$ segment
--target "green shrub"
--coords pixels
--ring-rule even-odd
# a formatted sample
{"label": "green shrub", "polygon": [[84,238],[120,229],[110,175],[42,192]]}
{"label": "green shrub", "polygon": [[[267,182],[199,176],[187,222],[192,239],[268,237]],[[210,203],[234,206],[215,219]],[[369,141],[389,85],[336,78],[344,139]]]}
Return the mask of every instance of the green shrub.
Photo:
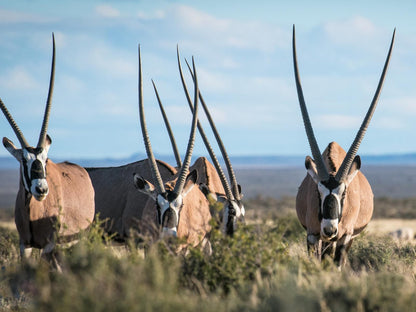
{"label": "green shrub", "polygon": [[[340,272],[331,261],[318,262],[313,258],[308,257],[306,250],[306,234],[293,212],[284,215],[280,215],[273,220],[268,217],[240,227],[232,238],[223,236],[214,217],[210,237],[212,254],[207,254],[199,248],[190,248],[178,254],[174,252],[182,242],[175,240],[160,240],[151,245],[131,239],[127,245],[116,246],[104,232],[99,222],[81,235],[80,242],[68,249],[59,249],[63,273],[54,272],[37,254],[31,261],[20,263],[17,256],[18,242],[16,232],[3,230],[0,240],[0,260],[3,266],[0,276],[0,309],[22,311],[187,311],[346,311],[401,311],[416,310],[415,245],[398,243],[387,237],[364,234],[356,238],[349,253],[347,266]],[[147,246],[145,251],[140,246]]]}

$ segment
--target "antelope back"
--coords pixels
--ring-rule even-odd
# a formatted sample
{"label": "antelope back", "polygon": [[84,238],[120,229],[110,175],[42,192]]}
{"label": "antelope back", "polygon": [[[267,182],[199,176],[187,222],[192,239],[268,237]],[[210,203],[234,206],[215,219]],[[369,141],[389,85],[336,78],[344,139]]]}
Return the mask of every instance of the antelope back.
{"label": "antelope back", "polygon": [[197,183],[198,185],[202,184],[206,185],[211,193],[216,194],[224,194],[225,192],[222,183],[215,167],[209,162],[207,158],[203,157],[199,157],[195,162],[190,168],[190,172],[194,169],[198,171],[198,178]]}
{"label": "antelope back", "polygon": [[[134,173],[138,173],[146,179],[151,180],[152,176],[151,170],[147,159],[117,167],[91,168],[86,168],[92,181],[95,192],[95,198],[96,214],[103,220],[107,220],[105,223],[105,230],[109,233],[117,233],[121,239],[129,236],[131,230],[136,230],[140,232],[146,232],[145,220],[157,220],[157,214],[153,206],[152,210],[146,208],[149,197],[148,195],[137,191],[135,185],[131,182]],[[159,171],[164,181],[172,180],[177,172],[177,169],[162,161],[158,160],[157,163]]]}

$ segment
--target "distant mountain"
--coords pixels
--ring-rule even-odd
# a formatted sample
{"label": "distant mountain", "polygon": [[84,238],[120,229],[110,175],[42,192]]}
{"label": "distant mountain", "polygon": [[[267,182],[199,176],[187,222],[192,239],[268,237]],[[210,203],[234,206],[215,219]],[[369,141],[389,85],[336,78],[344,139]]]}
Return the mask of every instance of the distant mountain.
{"label": "distant mountain", "polygon": [[[274,155],[276,156],[239,156],[231,157],[232,166],[241,168],[248,167],[266,168],[269,167],[303,167],[305,156],[294,155],[292,156]],[[411,154],[397,154],[375,155],[362,155],[361,157],[364,165],[416,165],[416,153]],[[146,158],[145,154],[138,154],[123,158],[114,158],[80,159],[61,159],[53,160],[56,162],[60,162],[66,160],[87,167],[96,167],[119,166]],[[11,156],[0,157],[0,169],[14,169],[18,168],[18,162]],[[156,155],[156,158],[171,164],[176,164],[175,159],[173,155]],[[197,155],[192,158],[195,159],[199,156]],[[219,161],[223,164],[221,157]]]}

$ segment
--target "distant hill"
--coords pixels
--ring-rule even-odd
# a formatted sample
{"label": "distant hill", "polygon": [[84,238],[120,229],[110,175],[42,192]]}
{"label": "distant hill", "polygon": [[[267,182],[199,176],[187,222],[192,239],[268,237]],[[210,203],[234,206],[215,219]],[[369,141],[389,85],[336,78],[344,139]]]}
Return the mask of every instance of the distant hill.
{"label": "distant hill", "polygon": [[[270,156],[235,156],[230,158],[234,167],[250,168],[255,167],[255,168],[282,167],[301,167],[303,168],[305,156],[295,155],[293,156],[274,155]],[[404,165],[409,166],[416,165],[416,153],[410,154],[370,155],[361,155],[363,165]],[[59,159],[53,160],[56,162],[67,160],[81,165],[85,167],[96,167],[119,166],[146,158],[146,154],[137,154],[124,158],[109,158],[85,159],[81,158],[77,159]],[[18,168],[18,163],[12,156],[4,156],[0,158],[0,169],[14,169]],[[176,164],[173,155],[156,155],[156,158],[167,162],[171,164]],[[199,156],[197,155],[192,158],[196,159]],[[223,163],[221,157],[219,160]]]}

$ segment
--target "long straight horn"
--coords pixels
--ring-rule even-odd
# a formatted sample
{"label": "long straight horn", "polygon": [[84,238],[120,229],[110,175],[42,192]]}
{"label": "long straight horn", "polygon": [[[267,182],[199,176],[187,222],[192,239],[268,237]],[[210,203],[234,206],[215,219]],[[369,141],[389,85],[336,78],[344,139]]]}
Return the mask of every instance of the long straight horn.
{"label": "long straight horn", "polygon": [[[229,176],[231,181],[232,190],[233,196],[234,194],[235,199],[240,200],[240,193],[238,189],[238,185],[235,173],[233,169],[227,152],[219,134],[206,104],[200,92],[200,100],[203,108],[215,137],[223,157],[227,170]],[[192,76],[193,77],[192,71],[186,59],[185,61]]]}
{"label": "long straight horn", "polygon": [[0,107],[9,123],[14,131],[16,136],[18,139],[20,143],[22,148],[30,147],[29,146],[29,144],[27,142],[20,129],[14,120],[4,104],[0,98]]}
{"label": "long straight horn", "polygon": [[145,120],[144,110],[143,103],[143,93],[142,76],[141,59],[140,48],[140,44],[138,48],[139,76],[139,84],[138,88],[139,96],[139,107],[140,121],[143,138],[150,167],[151,167],[152,176],[156,187],[159,194],[164,194],[165,190],[162,179],[155,160],[150,141]]}
{"label": "long straight horn", "polygon": [[394,29],[390,46],[389,50],[384,66],[377,88],[374,96],[368,111],[354,140],[350,148],[335,177],[336,181],[343,181],[347,176],[354,158],[357,152],[361,142],[365,134],[374,112],[378,102],[379,97],[384,81],[391,55],[394,44],[395,34],[396,29]]}
{"label": "long straight horn", "polygon": [[[197,124],[198,120],[198,104],[199,92],[197,76],[195,72],[194,81],[194,107],[191,131],[186,153],[180,173],[173,192],[178,195],[182,193],[189,170],[190,163],[194,145],[196,129]],[[195,67],[194,60],[192,57],[193,67],[194,71],[196,70]]]}
{"label": "long straight horn", "polygon": [[[230,200],[234,200],[232,192],[225,175],[215,154],[213,148],[212,148],[200,122],[198,120],[197,126],[201,136],[209,154],[219,176],[227,197]],[[179,50],[177,46],[177,56],[179,71],[182,83],[184,90],[191,112],[193,112],[193,105],[191,101],[190,97],[184,78],[180,61]]]}
{"label": "long straight horn", "polygon": [[47,101],[42,126],[37,147],[44,147],[46,137],[47,133],[48,124],[50,111],[52,99],[54,85],[55,67],[55,42],[54,35],[52,32],[53,48],[53,53],[51,69],[51,71],[49,89]]}
{"label": "long straight horn", "polygon": [[163,106],[161,101],[155,84],[153,80],[152,81],[152,82],[154,89],[159,105],[165,124],[166,128],[168,132],[172,147],[178,168],[182,168],[182,163],[181,159],[176,143],[171,127]]}
{"label": "long straight horn", "polygon": [[295,25],[293,25],[293,36],[292,40],[293,48],[293,52],[294,70],[298,97],[303,119],[304,124],[309,143],[313,157],[315,161],[317,167],[318,175],[321,181],[325,181],[330,177],[324,163],[319,147],[316,141],[312,126],[309,117],[305,102],[301,84],[299,74],[297,62],[296,50],[295,35]]}

